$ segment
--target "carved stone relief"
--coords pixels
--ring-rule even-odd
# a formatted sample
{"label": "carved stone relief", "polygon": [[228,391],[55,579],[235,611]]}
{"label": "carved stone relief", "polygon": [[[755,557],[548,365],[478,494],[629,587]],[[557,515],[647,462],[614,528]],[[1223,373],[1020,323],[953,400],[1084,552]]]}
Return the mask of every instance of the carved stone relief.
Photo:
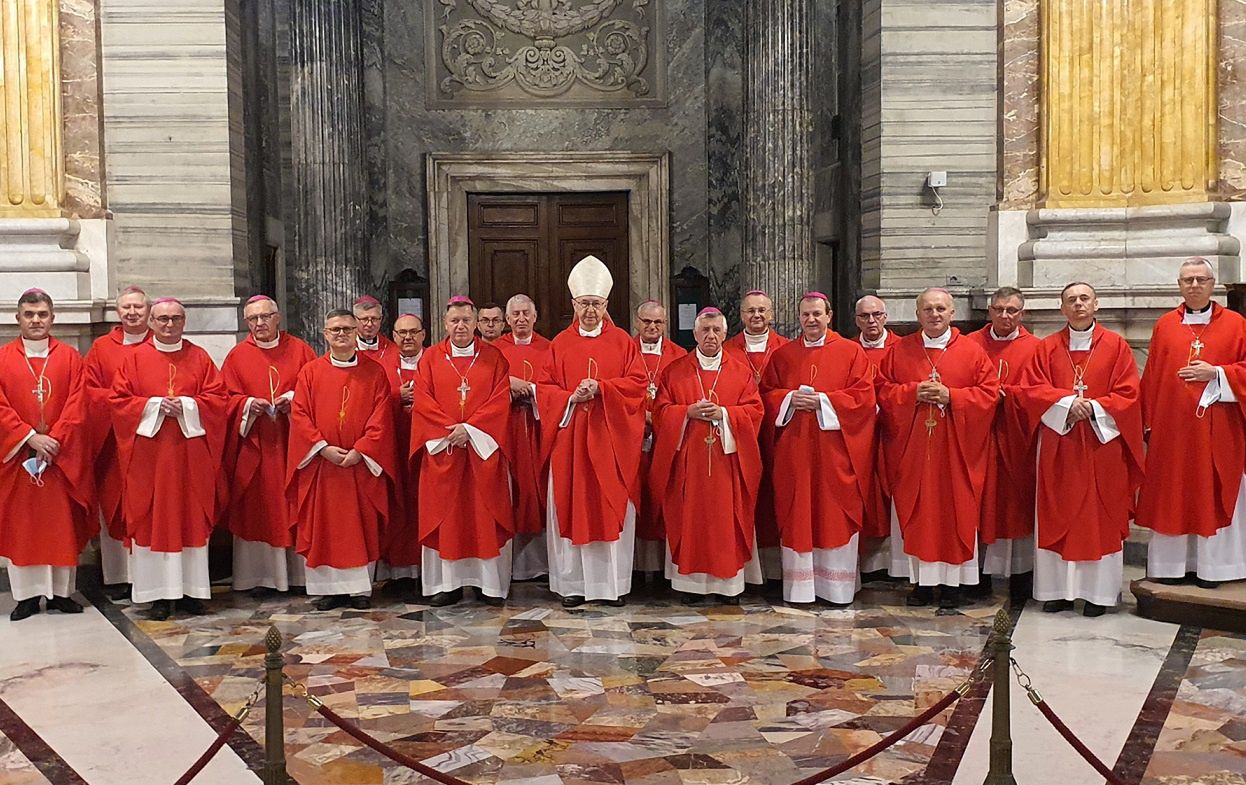
{"label": "carved stone relief", "polygon": [[661,0],[438,0],[425,5],[429,9],[427,67],[436,78],[429,80],[429,103],[435,107],[512,105],[533,108],[573,105],[594,106],[661,105],[665,103],[659,13]]}

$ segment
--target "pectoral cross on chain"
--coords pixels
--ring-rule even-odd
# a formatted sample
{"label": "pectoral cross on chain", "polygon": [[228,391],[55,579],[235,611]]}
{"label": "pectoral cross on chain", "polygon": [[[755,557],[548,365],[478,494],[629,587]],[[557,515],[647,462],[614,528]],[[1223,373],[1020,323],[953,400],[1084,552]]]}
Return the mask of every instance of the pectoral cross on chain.
{"label": "pectoral cross on chain", "polygon": [[712,422],[710,424],[710,431],[704,440],[707,446],[707,477],[712,475],[713,449],[716,442],[716,428]]}
{"label": "pectoral cross on chain", "polygon": [[45,379],[39,376],[36,388],[31,391],[35,398],[38,404],[40,415],[40,420],[35,430],[42,435],[48,431],[48,427],[44,413],[45,404],[50,392],[45,386]]}
{"label": "pectoral cross on chain", "polygon": [[[935,406],[932,404],[928,404],[928,416],[924,424],[926,429],[928,438],[931,436],[938,423],[935,417]],[[932,367],[930,372],[929,381],[937,383],[941,383],[941,377],[936,368]]]}
{"label": "pectoral cross on chain", "polygon": [[466,378],[464,377],[457,389],[459,393],[460,415],[462,416],[465,412],[465,407],[468,395],[471,389]]}
{"label": "pectoral cross on chain", "polygon": [[1084,393],[1088,390],[1088,386],[1080,378],[1078,378],[1072,388],[1078,399],[1084,399]]}
{"label": "pectoral cross on chain", "polygon": [[1201,356],[1201,351],[1205,346],[1200,337],[1196,337],[1194,341],[1190,344],[1191,354],[1191,360],[1198,360]]}

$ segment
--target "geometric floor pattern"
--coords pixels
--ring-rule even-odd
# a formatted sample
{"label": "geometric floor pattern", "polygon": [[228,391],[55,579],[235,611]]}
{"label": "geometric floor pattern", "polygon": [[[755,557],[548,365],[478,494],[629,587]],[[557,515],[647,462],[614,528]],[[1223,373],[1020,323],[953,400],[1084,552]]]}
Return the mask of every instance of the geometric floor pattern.
{"label": "geometric floor pattern", "polygon": [[[244,701],[262,674],[264,633],[275,623],[286,638],[286,672],[332,708],[373,735],[436,768],[481,785],[786,785],[877,742],[964,681],[977,664],[999,604],[982,604],[951,612],[906,608],[899,589],[865,591],[852,609],[798,610],[747,597],[739,607],[690,608],[653,598],[618,609],[588,605],[569,610],[551,606],[551,595],[540,585],[518,584],[501,610],[470,602],[443,609],[390,603],[369,611],[311,612],[305,597],[214,601],[212,616],[155,623],[127,611],[136,624],[231,714]],[[372,752],[310,712],[306,702],[288,697],[285,708],[288,769],[301,785],[416,782],[418,776]],[[839,782],[915,782],[933,755],[952,712],[950,708],[904,741]],[[262,703],[244,725],[257,740],[263,740]]]}

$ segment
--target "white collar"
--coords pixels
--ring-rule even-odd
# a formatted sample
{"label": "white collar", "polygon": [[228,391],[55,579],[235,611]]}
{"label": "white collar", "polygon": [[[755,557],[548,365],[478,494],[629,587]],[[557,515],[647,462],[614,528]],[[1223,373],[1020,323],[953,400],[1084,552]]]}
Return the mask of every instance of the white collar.
{"label": "white collar", "polygon": [[1068,327],[1069,335],[1069,351],[1090,351],[1095,326],[1094,322],[1090,327],[1084,330],[1076,330],[1071,325]]}
{"label": "white collar", "polygon": [[166,353],[174,353],[182,350],[184,342],[183,340],[179,340],[176,344],[166,344],[154,339],[153,339],[152,344],[158,351]]}
{"label": "white collar", "polygon": [[451,343],[450,346],[452,350],[451,357],[473,357],[476,353],[476,347],[474,339],[468,346],[460,348]]}
{"label": "white collar", "polygon": [[765,332],[758,335],[749,334],[747,331],[743,332],[746,351],[750,353],[760,353],[765,351],[768,346],[770,334],[769,329]]}
{"label": "white collar", "polygon": [[1012,341],[1017,339],[1020,334],[1020,326],[1016,327],[1013,332],[1006,336],[1000,336],[994,331],[993,326],[991,326],[989,335],[992,340],[997,341]]}
{"label": "white collar", "polygon": [[409,358],[399,354],[400,368],[404,370],[415,370],[422,356],[422,348],[421,351],[414,356]]}
{"label": "white collar", "polygon": [[330,353],[328,356],[333,367],[344,368],[356,367],[358,363],[358,354],[353,355],[349,360],[343,361],[337,359]]}
{"label": "white collar", "polygon": [[802,342],[805,348],[812,348],[824,346],[826,341],[826,333],[822,337],[815,341],[809,341],[802,336]]}
{"label": "white collar", "polygon": [[357,349],[366,351],[379,348],[379,334],[370,343],[363,338],[357,335]]}
{"label": "white collar", "polygon": [[142,334],[133,334],[123,331],[123,338],[122,345],[135,345],[144,342],[147,338],[149,331],[145,330]]}
{"label": "white collar", "polygon": [[640,350],[641,354],[656,355],[662,355],[662,337],[660,337],[655,343],[640,342]]}
{"label": "white collar", "polygon": [[1213,308],[1210,306],[1203,311],[1199,312],[1193,312],[1187,309],[1183,315],[1182,324],[1210,324]]}
{"label": "white collar", "polygon": [[604,320],[594,329],[590,331],[586,331],[582,326],[577,325],[577,329],[582,337],[598,337],[602,332],[604,325]]}
{"label": "white collar", "polygon": [[700,368],[707,371],[715,371],[720,369],[722,360],[723,353],[721,349],[718,354],[712,357],[708,357],[702,354],[698,348],[695,352]]}
{"label": "white collar", "polygon": [[931,348],[946,349],[951,339],[952,331],[950,326],[938,337],[932,338],[922,332],[923,344],[925,348]]}
{"label": "white collar", "polygon": [[512,332],[512,338],[515,345],[521,346],[530,345],[533,339],[530,333],[527,338],[522,338],[516,337]]}
{"label": "white collar", "polygon": [[883,330],[878,339],[874,340],[865,339],[863,335],[859,336],[859,342],[863,348],[871,349],[884,348],[889,334],[884,326]]}
{"label": "white collar", "polygon": [[278,337],[270,342],[255,340],[255,343],[260,349],[269,350],[277,348],[280,344],[280,334]]}
{"label": "white collar", "polygon": [[50,339],[30,340],[23,338],[22,339],[26,356],[30,358],[47,358],[50,352]]}

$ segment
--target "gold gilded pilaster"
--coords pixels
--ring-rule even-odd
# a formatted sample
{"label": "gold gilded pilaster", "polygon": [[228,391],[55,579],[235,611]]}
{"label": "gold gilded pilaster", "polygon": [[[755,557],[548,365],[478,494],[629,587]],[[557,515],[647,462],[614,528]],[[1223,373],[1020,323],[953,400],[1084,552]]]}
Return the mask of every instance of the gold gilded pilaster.
{"label": "gold gilded pilaster", "polygon": [[1043,0],[1041,10],[1043,139],[1040,184],[1046,207],[1112,207],[1207,201],[1213,196],[1217,174],[1216,121],[1216,0]]}
{"label": "gold gilded pilaster", "polygon": [[0,217],[60,217],[64,185],[61,133],[62,125],[59,49],[59,10],[57,0],[0,0],[0,140],[4,141],[0,161]]}

